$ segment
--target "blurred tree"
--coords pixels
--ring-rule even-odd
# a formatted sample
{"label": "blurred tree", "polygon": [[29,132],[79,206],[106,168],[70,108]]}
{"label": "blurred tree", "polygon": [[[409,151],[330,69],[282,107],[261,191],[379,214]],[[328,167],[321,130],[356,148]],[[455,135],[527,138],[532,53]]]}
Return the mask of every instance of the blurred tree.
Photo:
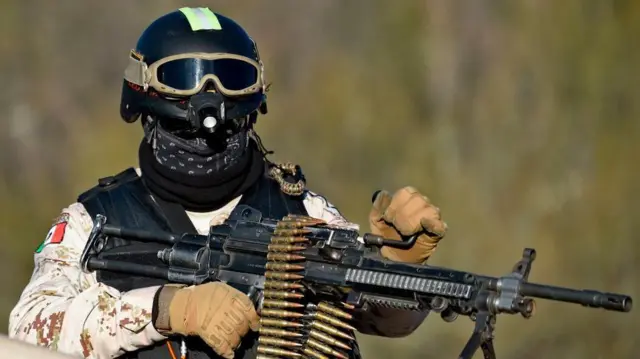
{"label": "blurred tree", "polygon": [[[525,245],[539,249],[531,280],[563,285],[600,288],[639,295],[635,274],[640,270],[636,235],[640,230],[635,207],[640,199],[640,176],[635,167],[640,149],[640,106],[635,89],[640,81],[640,49],[634,44],[640,32],[640,1],[479,1],[471,2],[366,0],[307,2],[288,0],[261,2],[142,0],[134,2],[25,1],[7,0],[0,3],[0,26],[5,39],[0,43],[1,104],[4,131],[0,131],[0,233],[4,246],[0,259],[5,291],[0,296],[0,321],[4,324],[32,270],[32,251],[42,240],[58,211],[99,178],[136,164],[141,127],[122,123],[118,114],[119,93],[127,54],[140,32],[153,18],[181,6],[206,6],[239,20],[258,41],[273,88],[269,94],[270,113],[257,124],[267,147],[276,151],[275,158],[300,162],[313,189],[326,195],[365,231],[371,193],[380,187],[392,190],[409,183],[422,189],[441,207],[451,230],[431,262],[496,275],[508,272]],[[632,334],[640,330],[637,314],[620,315],[539,302],[539,314],[528,322],[518,318],[500,318],[496,335],[500,358],[635,358],[640,347]],[[439,358],[456,356],[473,328],[465,319],[448,325],[433,317],[411,336],[398,340],[362,337],[365,358]]]}

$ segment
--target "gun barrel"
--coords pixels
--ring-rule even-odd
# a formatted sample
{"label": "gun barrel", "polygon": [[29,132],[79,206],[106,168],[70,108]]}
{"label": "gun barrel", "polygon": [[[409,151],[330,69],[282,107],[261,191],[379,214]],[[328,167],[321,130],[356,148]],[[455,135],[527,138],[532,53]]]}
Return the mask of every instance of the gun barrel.
{"label": "gun barrel", "polygon": [[601,308],[614,311],[625,312],[631,311],[632,307],[632,298],[626,295],[607,293],[591,290],[579,290],[567,288],[544,285],[532,283],[523,283],[520,288],[520,292],[523,296],[527,296],[559,301],[581,304],[588,307]]}
{"label": "gun barrel", "polygon": [[145,242],[151,242],[167,244],[173,244],[177,241],[177,236],[171,233],[159,231],[152,231],[114,226],[105,224],[101,232],[109,236],[114,236],[127,239],[132,239]]}

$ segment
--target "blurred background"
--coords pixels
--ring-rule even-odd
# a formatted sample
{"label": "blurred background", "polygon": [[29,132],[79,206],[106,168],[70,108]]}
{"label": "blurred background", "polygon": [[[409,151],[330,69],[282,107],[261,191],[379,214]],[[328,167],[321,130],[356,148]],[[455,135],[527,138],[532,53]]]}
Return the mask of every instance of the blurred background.
{"label": "blurred background", "polygon": [[[1,272],[0,331],[6,333],[7,317],[31,274],[34,249],[41,243],[58,211],[101,178],[137,164],[137,147],[142,136],[139,124],[127,125],[119,117],[119,100],[122,77],[128,54],[143,29],[156,17],[183,6],[205,6],[237,20],[258,42],[272,87],[269,93],[270,113],[259,120],[258,130],[276,160],[300,163],[312,189],[328,197],[346,216],[366,229],[372,191],[381,188],[392,190],[411,183],[427,194],[440,208],[451,229],[430,263],[493,275],[507,274],[527,245],[539,250],[530,280],[549,284],[599,289],[639,296],[640,171],[640,102],[636,97],[640,75],[640,2],[569,0],[477,1],[373,0],[172,1],[166,0],[109,1],[3,0],[0,4],[0,77],[4,83],[0,90],[0,204]],[[537,315],[530,320],[499,316],[495,343],[499,358],[638,358],[640,325],[638,313],[623,314],[539,301]],[[465,317],[447,325],[435,315],[409,337],[394,340],[360,336],[365,359],[398,358],[455,358],[471,333],[474,324]]]}

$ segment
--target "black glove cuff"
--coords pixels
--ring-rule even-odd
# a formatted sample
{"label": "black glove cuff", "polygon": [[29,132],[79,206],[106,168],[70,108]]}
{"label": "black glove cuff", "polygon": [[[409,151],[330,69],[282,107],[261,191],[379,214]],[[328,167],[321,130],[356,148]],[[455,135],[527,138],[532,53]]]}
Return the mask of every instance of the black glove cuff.
{"label": "black glove cuff", "polygon": [[156,292],[153,299],[152,310],[152,323],[154,324],[154,328],[158,317],[158,303],[160,292],[164,287],[162,285]]}
{"label": "black glove cuff", "polygon": [[170,305],[173,298],[177,291],[181,290],[186,285],[174,284],[168,284],[161,287],[156,293],[154,297],[152,309],[152,322],[156,330],[161,333],[171,333],[170,312]]}

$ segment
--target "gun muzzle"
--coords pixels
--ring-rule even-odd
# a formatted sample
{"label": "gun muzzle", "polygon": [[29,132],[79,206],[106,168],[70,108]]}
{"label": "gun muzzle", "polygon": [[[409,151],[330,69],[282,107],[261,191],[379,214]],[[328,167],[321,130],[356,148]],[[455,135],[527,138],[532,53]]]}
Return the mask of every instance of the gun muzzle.
{"label": "gun muzzle", "polygon": [[591,290],[578,290],[566,288],[543,285],[531,283],[523,283],[520,291],[521,295],[559,301],[581,304],[585,306],[596,308],[602,308],[608,310],[622,312],[628,312],[632,310],[632,299],[630,296],[612,293],[608,293]]}

